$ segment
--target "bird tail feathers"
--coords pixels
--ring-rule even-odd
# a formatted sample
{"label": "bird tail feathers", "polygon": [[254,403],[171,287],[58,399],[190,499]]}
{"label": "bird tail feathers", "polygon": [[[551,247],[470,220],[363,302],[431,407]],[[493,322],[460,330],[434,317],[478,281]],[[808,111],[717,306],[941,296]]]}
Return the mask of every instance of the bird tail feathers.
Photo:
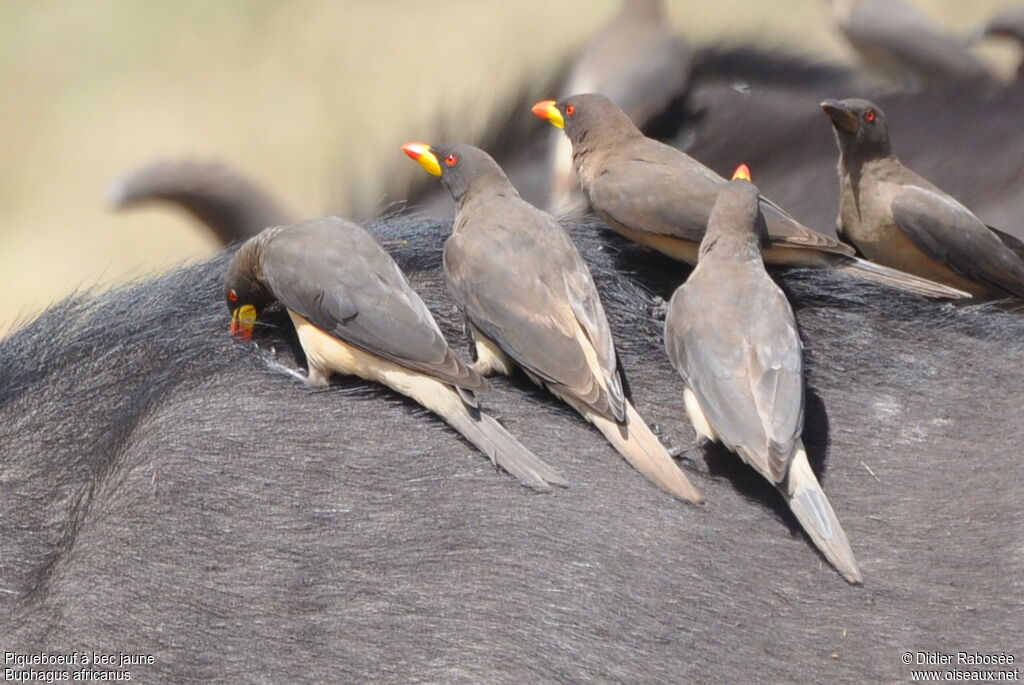
{"label": "bird tail feathers", "polygon": [[859,258],[839,255],[829,255],[833,261],[833,266],[836,270],[849,273],[879,283],[928,297],[952,299],[968,299],[973,296],[969,293],[931,280]]}
{"label": "bird tail feathers", "polygon": [[626,422],[621,424],[566,399],[604,434],[606,438],[626,460],[631,465],[648,479],[673,496],[695,503],[703,503],[705,497],[689,480],[669,454],[664,446],[629,402],[625,402]]}
{"label": "bird tail feathers", "polygon": [[471,412],[464,406],[441,414],[444,419],[470,442],[491,458],[492,462],[514,476],[524,485],[539,490],[550,490],[550,485],[567,486],[567,481],[561,474],[535,455],[512,435],[492,417],[480,412]]}
{"label": "bird tail feathers", "polygon": [[786,480],[779,486],[791,509],[807,534],[830,563],[852,584],[860,584],[863,580],[846,535],[841,526],[829,501],[810,467],[802,441],[800,441]]}

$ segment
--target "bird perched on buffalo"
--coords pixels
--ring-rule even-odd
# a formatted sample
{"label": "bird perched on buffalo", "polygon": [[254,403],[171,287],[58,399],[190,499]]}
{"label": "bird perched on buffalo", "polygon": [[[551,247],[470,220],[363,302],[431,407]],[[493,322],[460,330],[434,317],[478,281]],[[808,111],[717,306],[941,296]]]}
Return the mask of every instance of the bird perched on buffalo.
{"label": "bird perched on buffalo", "polygon": [[[587,43],[572,64],[561,89],[563,96],[584,92],[602,93],[615,101],[641,129],[671,109],[685,94],[689,83],[692,58],[692,51],[686,41],[673,31],[665,11],[663,0],[622,0],[619,10],[597,34]],[[577,200],[582,201],[573,173],[568,142],[561,136],[555,136],[549,149],[551,176],[551,195],[548,206],[553,212],[572,208]]]}
{"label": "bird perched on buffalo", "polygon": [[208,227],[224,245],[252,238],[265,228],[293,223],[291,216],[276,200],[254,182],[237,171],[221,164],[190,161],[161,161],[146,166],[126,174],[113,182],[107,192],[108,203],[116,209],[126,209],[153,202],[164,202],[179,206]]}
{"label": "bird perched on buffalo", "polygon": [[840,235],[851,241],[868,259],[967,291],[980,298],[1024,297],[1024,264],[1015,249],[1022,247],[1017,239],[989,228],[963,205],[902,164],[893,152],[885,115],[877,105],[863,99],[825,100],[821,106],[832,122],[839,149],[840,206],[837,227]]}
{"label": "bird perched on buffalo", "polygon": [[914,86],[941,86],[959,83],[985,83],[994,87],[998,83],[992,71],[968,50],[964,41],[951,36],[930,17],[906,0],[832,0],[833,13],[838,28],[868,68],[895,81]]}
{"label": "bird perched on buffalo", "polygon": [[530,487],[548,490],[548,484],[565,485],[565,480],[480,409],[474,394],[487,388],[487,381],[453,354],[428,308],[412,288],[395,262],[363,228],[347,220],[331,216],[284,227],[268,228],[242,245],[230,263],[225,284],[225,298],[232,313],[231,333],[249,339],[264,307],[277,300],[287,309],[308,362],[308,382],[312,385],[326,385],[332,373],[353,375],[388,386],[439,415],[500,466]]}
{"label": "bird perched on buffalo", "polygon": [[[564,130],[571,143],[573,161],[579,183],[598,217],[625,237],[675,258],[695,265],[701,240],[719,191],[729,183],[724,178],[680,150],[644,136],[617,105],[600,94],[574,95],[560,102],[542,101],[533,106],[533,113]],[[938,297],[966,297],[961,291],[856,258],[854,248],[801,224],[770,200],[760,197],[760,208],[766,220],[768,236],[762,252],[767,263],[833,268],[918,293]]]}
{"label": "bird perched on buffalo", "polygon": [[444,269],[452,295],[468,321],[477,352],[475,368],[483,374],[498,372],[510,375],[517,364],[537,383],[565,401],[595,425],[631,465],[660,487],[678,497],[696,502],[704,500],[624,395],[613,338],[592,275],[566,232],[551,216],[522,200],[498,164],[481,149],[464,144],[431,146],[411,142],[402,149],[432,175],[439,176],[457,203],[453,230],[444,247]]}
{"label": "bird perched on buffalo", "polygon": [[802,439],[805,403],[802,370],[802,346],[790,304],[764,268],[759,243],[764,236],[765,222],[759,207],[758,191],[744,166],[718,194],[700,249],[698,264],[686,282],[676,290],[669,304],[665,327],[665,346],[669,358],[685,382],[684,405],[700,441],[720,441],[776,486],[815,545],[850,583],[861,583],[861,575],[846,536],[809,463]]}

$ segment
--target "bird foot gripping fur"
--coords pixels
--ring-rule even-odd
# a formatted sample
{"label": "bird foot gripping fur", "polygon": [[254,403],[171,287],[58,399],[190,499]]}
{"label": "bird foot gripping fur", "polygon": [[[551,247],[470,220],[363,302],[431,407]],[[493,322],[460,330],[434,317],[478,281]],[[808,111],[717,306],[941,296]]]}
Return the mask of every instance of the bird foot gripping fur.
{"label": "bird foot gripping fur", "polygon": [[686,445],[677,445],[669,448],[668,452],[671,457],[678,460],[691,467],[695,467],[704,454],[704,448],[708,441],[698,441]]}
{"label": "bird foot gripping fur", "polygon": [[652,299],[652,303],[649,308],[649,314],[652,319],[656,321],[664,321],[667,315],[668,309],[668,302],[662,297],[654,295]]}

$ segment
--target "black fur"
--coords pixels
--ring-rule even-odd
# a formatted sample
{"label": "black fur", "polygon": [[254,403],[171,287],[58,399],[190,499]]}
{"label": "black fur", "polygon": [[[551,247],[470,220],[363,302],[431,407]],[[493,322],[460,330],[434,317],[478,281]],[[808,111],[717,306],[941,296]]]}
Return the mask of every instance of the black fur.
{"label": "black fur", "polygon": [[[676,502],[636,475],[578,415],[521,380],[496,380],[497,392],[482,399],[516,436],[571,479],[570,489],[538,496],[495,472],[438,419],[388,390],[345,379],[325,390],[309,389],[267,360],[296,368],[293,333],[284,321],[259,328],[256,347],[229,340],[221,288],[228,252],[159,278],[67,300],[0,343],[0,631],[5,651],[91,650],[153,653],[156,664],[131,668],[141,682],[232,681],[289,682],[890,682],[910,679],[903,651],[1004,650],[1024,658],[1024,561],[1020,399],[1024,384],[1024,319],[989,307],[952,307],[817,270],[776,271],[795,307],[806,345],[809,405],[807,441],[864,572],[864,587],[851,588],[817,556],[771,488],[729,454],[714,453],[692,465],[709,502],[701,508]],[[666,298],[686,269],[589,226],[572,229],[598,280],[639,411],[679,447],[693,439],[682,406],[682,385],[664,355],[649,289]],[[464,340],[438,265],[446,223],[392,217],[375,226],[452,340]]]}

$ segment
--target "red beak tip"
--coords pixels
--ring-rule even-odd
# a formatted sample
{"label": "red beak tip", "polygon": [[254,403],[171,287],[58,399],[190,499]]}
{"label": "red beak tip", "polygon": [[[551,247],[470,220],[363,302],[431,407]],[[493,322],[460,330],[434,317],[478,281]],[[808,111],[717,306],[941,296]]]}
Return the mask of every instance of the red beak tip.
{"label": "red beak tip", "polygon": [[403,145],[401,149],[406,154],[412,159],[417,160],[421,157],[428,146],[421,143],[411,142]]}

